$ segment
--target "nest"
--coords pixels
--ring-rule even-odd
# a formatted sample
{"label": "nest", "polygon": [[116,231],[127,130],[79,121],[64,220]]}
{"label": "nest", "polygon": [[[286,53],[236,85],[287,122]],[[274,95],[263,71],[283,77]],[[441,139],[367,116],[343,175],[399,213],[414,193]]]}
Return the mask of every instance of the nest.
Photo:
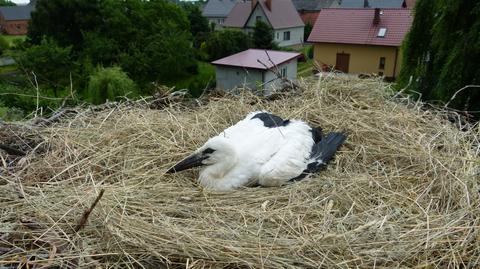
{"label": "nest", "polygon": [[[272,100],[266,100],[247,92],[234,96],[218,96],[187,106],[173,101],[160,109],[150,109],[148,105],[118,105],[99,111],[90,110],[46,127],[35,127],[34,131],[46,145],[41,153],[29,153],[10,168],[4,161],[0,173],[0,267],[25,268],[55,267],[70,268],[298,268],[341,267],[475,268],[480,265],[479,127],[474,125],[461,130],[449,121],[445,110],[425,110],[423,104],[393,97],[389,85],[374,79],[332,78],[324,77],[316,80],[300,82],[303,92]],[[345,131],[349,138],[326,170],[315,176],[287,186],[272,188],[243,188],[230,192],[216,192],[202,189],[196,181],[198,170],[166,175],[166,170],[213,136],[255,110],[267,110],[286,118],[302,119],[327,131]],[[104,195],[93,208],[100,191]]]}

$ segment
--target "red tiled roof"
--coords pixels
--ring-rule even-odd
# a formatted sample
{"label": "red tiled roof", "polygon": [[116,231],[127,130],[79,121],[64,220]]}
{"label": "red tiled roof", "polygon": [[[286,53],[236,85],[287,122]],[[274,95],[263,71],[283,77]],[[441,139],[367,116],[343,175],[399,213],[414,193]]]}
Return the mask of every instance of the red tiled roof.
{"label": "red tiled roof", "polygon": [[[413,19],[411,13],[411,9],[382,9],[384,15],[380,15],[380,21],[377,25],[373,24],[375,9],[368,9],[362,8],[358,9],[334,8],[328,8],[321,11],[310,35],[308,39],[309,42],[326,43],[360,44],[388,46],[400,46],[406,34],[409,30]],[[377,37],[380,28],[387,28],[386,33],[384,37]]]}
{"label": "red tiled roof", "polygon": [[416,1],[417,0],[407,0],[405,1],[407,8],[412,9],[414,8]]}
{"label": "red tiled roof", "polygon": [[316,11],[318,12],[299,12],[301,18],[304,23],[305,24],[309,23],[312,25],[314,25],[317,19],[320,12],[321,11]]}
{"label": "red tiled roof", "polygon": [[[271,0],[271,9],[267,8],[265,0],[259,0],[257,5],[260,5],[266,16],[271,25],[274,29],[278,29],[294,27],[300,27],[304,25],[293,4],[290,0]],[[247,21],[250,15],[252,10],[250,0],[245,2],[241,2],[236,4],[225,21],[224,25],[228,27],[239,27],[243,28]]]}
{"label": "red tiled roof", "polygon": [[238,2],[233,8],[225,20],[224,25],[224,26],[229,27],[234,27],[243,28],[246,23],[249,16],[251,12],[251,4],[250,0],[245,2]]}
{"label": "red tiled roof", "polygon": [[263,63],[269,68],[273,67],[275,63],[275,65],[279,65],[288,61],[296,58],[301,55],[298,53],[280,51],[268,50],[253,49],[249,49],[236,54],[211,62],[213,65],[219,65],[241,67],[259,69],[268,70],[265,66],[258,62],[259,59]]}

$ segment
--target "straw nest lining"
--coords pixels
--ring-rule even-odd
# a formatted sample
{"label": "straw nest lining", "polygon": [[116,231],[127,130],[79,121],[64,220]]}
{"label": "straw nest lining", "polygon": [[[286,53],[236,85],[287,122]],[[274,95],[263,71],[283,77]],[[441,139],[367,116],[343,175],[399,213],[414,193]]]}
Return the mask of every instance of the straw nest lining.
{"label": "straw nest lining", "polygon": [[[27,155],[12,169],[3,168],[0,173],[0,267],[27,264],[31,266],[160,268],[164,267],[219,268],[236,266],[261,268],[362,267],[452,267],[473,268],[480,265],[479,200],[479,127],[475,126],[466,131],[460,131],[444,119],[443,111],[424,111],[419,103],[402,103],[391,101],[387,85],[377,80],[363,80],[344,78],[322,78],[316,81],[304,82],[305,91],[301,94],[273,101],[264,101],[248,93],[233,97],[211,98],[208,104],[193,109],[174,105],[158,110],[123,105],[97,113],[85,113],[50,127],[37,129],[48,146],[45,153]],[[209,138],[242,118],[249,112],[262,109],[289,118],[303,119],[328,131],[343,130],[349,135],[347,141],[327,170],[309,179],[279,188],[245,188],[225,193],[203,190],[195,181],[196,171],[165,176],[166,169],[202,144]],[[73,230],[85,209],[89,207],[102,188],[106,192],[91,214],[85,227],[76,234]]]}

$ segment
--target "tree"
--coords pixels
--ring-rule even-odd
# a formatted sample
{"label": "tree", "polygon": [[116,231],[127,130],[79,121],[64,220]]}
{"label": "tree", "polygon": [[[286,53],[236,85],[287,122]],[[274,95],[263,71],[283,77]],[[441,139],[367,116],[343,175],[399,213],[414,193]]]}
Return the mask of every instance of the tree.
{"label": "tree", "polygon": [[201,43],[207,39],[211,29],[208,21],[206,17],[202,16],[200,8],[198,4],[184,2],[182,6],[186,12],[190,25],[190,31],[194,38],[194,47],[199,48]]}
{"label": "tree", "polygon": [[0,35],[0,55],[1,55],[7,50],[10,48],[10,44],[9,43],[3,35]]}
{"label": "tree", "polygon": [[[404,52],[403,65],[399,81],[400,87],[405,87],[412,76],[412,84],[408,87],[413,91],[420,92],[425,100],[441,100],[447,103],[457,91],[467,85],[474,84],[480,84],[480,34],[480,2],[465,0],[447,0],[431,1],[423,0],[417,2],[415,9],[415,16],[410,33],[408,35],[403,48]],[[480,88],[466,88],[455,97],[448,105],[463,110],[480,111]]]}
{"label": "tree", "polygon": [[106,67],[113,66],[120,66],[134,80],[139,84],[145,85],[153,81],[168,81],[188,75],[188,71],[194,71],[196,64],[195,55],[192,51],[192,36],[190,32],[190,24],[184,10],[177,5],[161,0],[153,0],[149,1],[139,0],[120,1],[116,0],[50,0],[39,1],[33,13],[27,40],[34,45],[39,45],[44,35],[56,42],[60,47],[72,47],[72,60],[78,63],[92,66],[101,65]]}
{"label": "tree", "polygon": [[304,30],[304,39],[305,43],[307,41],[310,34],[313,28],[313,25],[309,22],[308,21],[305,25]]}
{"label": "tree", "polygon": [[234,30],[225,30],[221,31],[217,31],[211,34],[209,38],[205,44],[205,49],[211,60],[215,60],[250,48],[252,46],[252,42],[249,36],[242,31]]}
{"label": "tree", "polygon": [[72,61],[71,52],[72,54],[72,47],[61,47],[53,40],[46,38],[38,45],[34,45],[28,48],[18,56],[17,61],[21,69],[22,69],[28,74],[34,74],[38,82],[52,87],[55,96],[58,96],[58,90],[70,84],[70,77],[75,65]]}
{"label": "tree", "polygon": [[255,25],[253,36],[253,41],[256,48],[263,49],[271,49],[275,47],[273,29],[266,23],[261,20],[258,20]]}
{"label": "tree", "polygon": [[15,6],[17,5],[13,2],[9,0],[0,0],[0,6]]}
{"label": "tree", "polygon": [[120,67],[113,67],[105,68],[99,67],[95,73],[91,75],[88,83],[87,92],[87,98],[91,103],[95,104],[99,104],[103,103],[108,100],[116,100],[120,97],[129,96],[135,96],[137,92],[135,83],[130,79],[126,73],[122,71]]}

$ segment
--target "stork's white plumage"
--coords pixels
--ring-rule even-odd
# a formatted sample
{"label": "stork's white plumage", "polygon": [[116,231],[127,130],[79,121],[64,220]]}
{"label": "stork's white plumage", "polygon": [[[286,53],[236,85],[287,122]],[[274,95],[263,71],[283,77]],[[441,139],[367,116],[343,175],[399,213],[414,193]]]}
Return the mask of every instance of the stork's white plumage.
{"label": "stork's white plumage", "polygon": [[309,174],[317,172],[326,166],[337,150],[343,143],[347,136],[341,133],[330,133],[324,138],[320,128],[313,128],[303,121],[297,120],[285,120],[268,112],[258,111],[248,114],[246,118],[226,129],[218,135],[211,138],[193,154],[180,162],[166,172],[171,173],[198,166],[202,166],[199,177],[200,184],[208,188],[218,190],[229,190],[242,186],[254,185],[271,186],[278,186],[301,179]]}

